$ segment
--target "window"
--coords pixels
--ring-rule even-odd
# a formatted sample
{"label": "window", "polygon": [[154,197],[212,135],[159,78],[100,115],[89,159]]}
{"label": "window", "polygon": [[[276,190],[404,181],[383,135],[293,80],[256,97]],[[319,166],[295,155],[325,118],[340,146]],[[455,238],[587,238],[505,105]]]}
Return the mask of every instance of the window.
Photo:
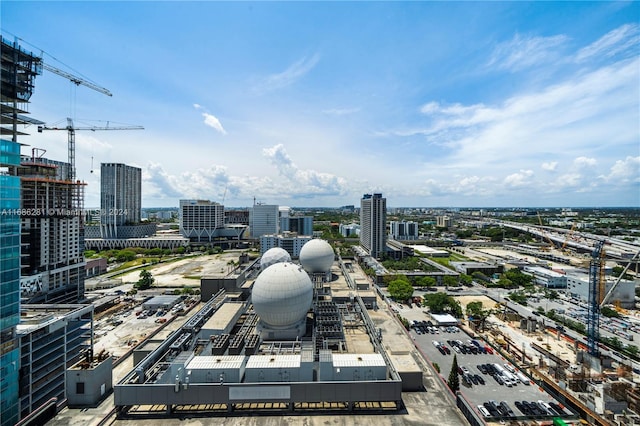
{"label": "window", "polygon": [[79,382],[77,383],[76,384],[76,394],[84,394],[85,392],[85,383],[83,382]]}

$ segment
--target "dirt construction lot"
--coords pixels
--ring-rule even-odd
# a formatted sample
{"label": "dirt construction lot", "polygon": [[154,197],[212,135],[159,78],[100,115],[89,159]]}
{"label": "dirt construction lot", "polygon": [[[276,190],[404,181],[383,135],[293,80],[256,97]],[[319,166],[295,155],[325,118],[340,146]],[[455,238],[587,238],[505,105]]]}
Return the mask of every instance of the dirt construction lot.
{"label": "dirt construction lot", "polygon": [[[147,269],[153,274],[155,279],[154,286],[163,287],[200,286],[200,277],[207,276],[216,276],[225,275],[232,271],[234,267],[237,263],[241,252],[230,251],[221,254],[198,256],[156,265]],[[123,284],[138,282],[140,277],[140,268],[120,276]]]}

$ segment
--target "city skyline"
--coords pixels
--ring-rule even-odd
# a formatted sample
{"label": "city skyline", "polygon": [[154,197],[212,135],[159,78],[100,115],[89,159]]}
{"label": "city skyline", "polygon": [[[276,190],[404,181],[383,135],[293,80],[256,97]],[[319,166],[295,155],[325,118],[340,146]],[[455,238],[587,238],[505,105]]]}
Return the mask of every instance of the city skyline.
{"label": "city skyline", "polygon": [[[637,2],[383,3],[53,2],[4,2],[2,18],[3,37],[24,39],[23,47],[37,54],[44,49],[44,62],[90,79],[114,92],[112,99],[82,86],[71,90],[69,81],[47,72],[38,77],[29,109],[32,117],[51,123],[70,117],[143,125],[144,132],[76,132],[77,177],[87,182],[85,206],[99,206],[100,188],[99,163],[122,162],[142,169],[142,206],[177,207],[180,199],[204,199],[234,206],[251,206],[253,201],[301,207],[355,205],[364,193],[383,192],[390,206],[579,207],[640,207],[640,98],[640,6]],[[67,160],[66,132],[37,133],[33,127],[19,142],[47,150],[47,159]]]}

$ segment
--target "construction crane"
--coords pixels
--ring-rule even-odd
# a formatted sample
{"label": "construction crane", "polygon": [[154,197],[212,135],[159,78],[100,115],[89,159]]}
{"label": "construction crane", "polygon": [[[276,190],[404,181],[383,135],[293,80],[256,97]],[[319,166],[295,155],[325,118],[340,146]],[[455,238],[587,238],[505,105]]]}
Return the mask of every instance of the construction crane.
{"label": "construction crane", "polygon": [[38,132],[40,133],[46,130],[64,130],[68,131],[68,160],[70,165],[67,178],[69,181],[73,182],[76,176],[75,163],[75,132],[78,130],[101,131],[112,130],[144,130],[143,126],[134,125],[118,126],[110,126],[108,121],[106,126],[98,127],[100,126],[90,126],[78,127],[74,126],[73,120],[71,118],[67,118],[67,126],[63,127],[49,126],[38,126]]}
{"label": "construction crane", "polygon": [[[555,248],[555,245],[551,239],[547,234],[544,228],[543,222],[541,216],[539,212],[537,212],[537,215],[540,227],[540,231],[549,243],[552,249]],[[548,250],[547,249],[543,247],[540,248],[544,251]]]}
{"label": "construction crane", "polygon": [[78,86],[82,85],[104,94],[111,97],[112,93],[107,89],[89,81],[85,79],[71,74],[52,66],[52,65],[42,62],[42,67],[46,70],[63,77],[67,79]]}
{"label": "construction crane", "polygon": [[569,241],[575,230],[577,224],[578,223],[574,221],[570,230],[567,234],[561,248],[561,250],[564,254],[566,252],[566,248]]}

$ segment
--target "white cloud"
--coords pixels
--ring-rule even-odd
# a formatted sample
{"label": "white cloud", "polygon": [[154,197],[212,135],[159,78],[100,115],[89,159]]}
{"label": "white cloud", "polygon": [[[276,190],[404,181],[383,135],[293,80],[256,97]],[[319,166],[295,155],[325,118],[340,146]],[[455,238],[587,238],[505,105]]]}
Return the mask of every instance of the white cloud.
{"label": "white cloud", "polygon": [[626,24],[609,32],[593,43],[583,48],[577,53],[575,58],[576,62],[583,62],[594,57],[602,56],[607,57],[611,57],[619,53],[627,51],[632,48],[635,48],[636,55],[640,41],[640,25],[636,24]]}
{"label": "white cloud", "polygon": [[531,180],[530,179],[534,174],[532,170],[520,170],[519,172],[508,175],[504,180],[504,183],[507,188],[521,188],[527,186],[531,184]]}
{"label": "white cloud", "polygon": [[598,161],[594,158],[589,158],[582,156],[577,158],[574,161],[574,165],[578,168],[591,168],[596,166]]}
{"label": "white cloud", "polygon": [[[202,117],[204,117],[204,124],[214,129],[225,136],[227,133],[223,127],[220,121],[216,116],[205,111],[206,112],[202,112]],[[207,110],[203,106],[197,103],[194,103],[193,106],[196,110]]]}
{"label": "white cloud", "polygon": [[559,57],[560,55],[560,49],[569,39],[564,35],[559,35],[547,37],[529,36],[523,36],[516,34],[512,40],[497,45],[492,54],[487,66],[509,71],[513,72],[547,63]]}
{"label": "white cloud", "polygon": [[316,53],[310,57],[305,57],[295,62],[282,72],[269,75],[263,78],[254,88],[257,92],[262,93],[280,89],[289,86],[296,82],[309,72],[316,66],[320,59],[320,55]]}
{"label": "white cloud", "polygon": [[305,170],[298,168],[289,156],[282,144],[278,144],[274,146],[263,150],[263,155],[271,161],[278,171],[281,176],[285,178],[286,192],[295,197],[308,197],[320,195],[335,195],[347,193],[347,182],[344,178],[328,173],[319,172],[314,170]]}
{"label": "white cloud", "polygon": [[601,176],[606,182],[622,184],[629,183],[640,183],[640,156],[636,157],[627,156],[624,160],[619,160],[611,167],[609,175]]}
{"label": "white cloud", "polygon": [[218,118],[211,114],[207,113],[202,113],[202,115],[205,119],[204,124],[210,127],[211,127],[220,133],[226,135],[227,133]]}
{"label": "white cloud", "polygon": [[542,163],[541,167],[543,170],[552,171],[556,171],[556,170],[558,163],[557,161],[550,161],[552,162],[548,162]]}

